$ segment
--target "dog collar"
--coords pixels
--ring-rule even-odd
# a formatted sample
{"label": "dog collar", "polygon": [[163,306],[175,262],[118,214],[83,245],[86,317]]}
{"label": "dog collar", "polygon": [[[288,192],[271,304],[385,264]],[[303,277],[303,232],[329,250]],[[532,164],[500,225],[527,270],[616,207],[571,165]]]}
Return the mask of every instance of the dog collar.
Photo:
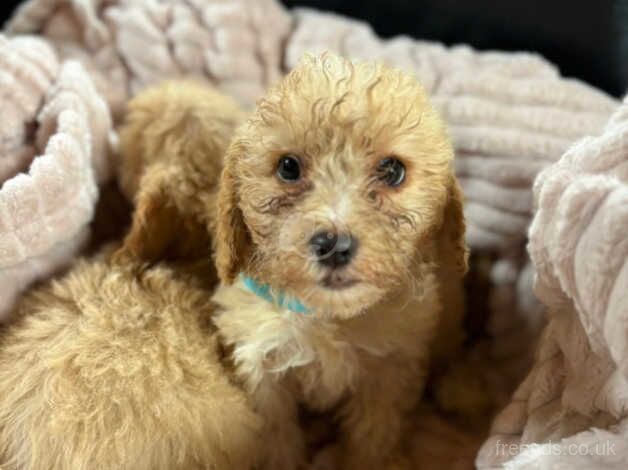
{"label": "dog collar", "polygon": [[312,311],[308,308],[296,298],[286,296],[281,290],[275,296],[268,284],[261,284],[259,283],[249,276],[241,275],[244,286],[251,292],[260,297],[280,307],[285,308],[295,313],[303,314],[307,314]]}

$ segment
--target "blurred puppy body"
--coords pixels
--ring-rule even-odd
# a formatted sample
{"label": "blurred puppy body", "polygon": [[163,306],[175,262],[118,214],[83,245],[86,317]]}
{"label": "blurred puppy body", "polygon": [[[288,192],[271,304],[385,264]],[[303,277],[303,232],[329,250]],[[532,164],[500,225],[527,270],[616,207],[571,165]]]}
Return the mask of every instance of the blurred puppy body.
{"label": "blurred puppy body", "polygon": [[230,382],[223,368],[210,319],[212,310],[207,291],[200,283],[208,275],[162,265],[141,271],[131,263],[121,265],[102,260],[80,261],[66,277],[27,295],[19,305],[17,322],[4,332],[0,341],[0,460],[3,469],[64,470],[91,469],[149,470],[236,469],[251,468],[258,453],[260,421],[249,405],[244,392]]}
{"label": "blurred puppy body", "polygon": [[440,350],[451,349],[460,339],[461,279],[467,267],[461,195],[452,170],[453,153],[444,127],[416,80],[403,72],[371,63],[352,63],[327,53],[321,57],[307,57],[260,102],[250,118],[238,129],[227,154],[217,202],[216,262],[222,283],[213,298],[220,307],[214,317],[222,341],[230,348],[238,375],[274,442],[265,446],[265,469],[295,469],[304,464],[304,444],[297,418],[299,404],[318,411],[335,410],[341,431],[339,469],[376,469],[402,466],[401,445],[407,414],[418,402],[440,324],[445,345]]}
{"label": "blurred puppy body", "polygon": [[4,470],[77,470],[96,469],[141,470],[246,469],[254,466],[260,451],[260,420],[249,405],[246,394],[229,380],[211,319],[213,308],[210,299],[217,280],[210,253],[216,189],[226,147],[242,113],[232,101],[209,88],[191,83],[168,83],[144,92],[130,103],[127,121],[121,133],[122,163],[120,180],[123,190],[136,202],[132,226],[121,248],[109,247],[95,259],[79,261],[66,276],[33,290],[21,302],[16,313],[17,321],[0,332],[0,467]]}

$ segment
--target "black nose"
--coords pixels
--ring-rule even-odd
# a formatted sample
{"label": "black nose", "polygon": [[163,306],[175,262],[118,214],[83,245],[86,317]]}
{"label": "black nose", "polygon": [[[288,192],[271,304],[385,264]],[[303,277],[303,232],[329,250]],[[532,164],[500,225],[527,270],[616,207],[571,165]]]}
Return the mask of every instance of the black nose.
{"label": "black nose", "polygon": [[349,263],[353,257],[357,249],[357,240],[349,235],[343,233],[337,234],[325,231],[322,231],[315,234],[310,240],[310,244],[313,253],[316,257],[318,262],[323,265],[334,268],[341,267]]}

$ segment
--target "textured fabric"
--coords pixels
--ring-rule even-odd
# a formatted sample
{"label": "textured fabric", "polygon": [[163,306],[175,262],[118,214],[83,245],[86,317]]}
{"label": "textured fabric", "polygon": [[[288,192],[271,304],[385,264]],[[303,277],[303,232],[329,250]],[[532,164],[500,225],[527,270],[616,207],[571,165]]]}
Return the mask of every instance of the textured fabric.
{"label": "textured fabric", "polygon": [[106,150],[106,142],[111,126],[108,110],[105,103],[96,92],[83,68],[78,62],[70,61],[59,64],[52,48],[40,39],[29,37],[10,39],[0,35],[0,61],[3,65],[0,75],[0,113],[3,117],[0,132],[0,166],[3,170],[0,191],[0,318],[4,317],[17,295],[33,281],[43,278],[68,263],[86,239],[86,231],[93,214],[98,191],[97,183],[105,180],[110,173]]}
{"label": "textured fabric", "polygon": [[167,78],[191,76],[209,80],[221,90],[234,96],[244,104],[252,104],[281,73],[282,46],[290,30],[291,16],[273,0],[112,0],[34,0],[23,3],[7,26],[9,33],[40,33],[52,41],[62,58],[75,58],[81,61],[90,73],[97,88],[107,100],[114,116],[119,116],[128,97],[145,87]]}
{"label": "textured fabric", "polygon": [[[353,58],[376,58],[416,73],[447,120],[457,154],[456,170],[467,198],[468,241],[474,252],[491,260],[486,266],[489,288],[488,339],[473,346],[467,359],[491,403],[504,403],[529,366],[529,349],[545,318],[531,288],[536,275],[538,296],[551,310],[534,368],[494,425],[492,437],[476,461],[483,467],[497,466],[508,457],[491,455],[495,440],[522,443],[553,441],[571,435],[575,443],[621,438],[627,426],[609,427],[623,417],[623,398],[628,392],[622,373],[626,336],[622,321],[627,309],[622,292],[628,291],[625,261],[626,205],[618,188],[625,186],[626,166],[622,140],[625,105],[609,120],[619,103],[588,85],[561,77],[555,67],[536,55],[476,51],[464,46],[448,48],[439,44],[402,37],[382,41],[363,23],[312,10],[287,11],[273,0],[27,0],[6,27],[7,35],[37,34],[41,37],[0,37],[0,109],[4,118],[0,124],[0,251],[0,312],[7,312],[19,291],[70,261],[86,239],[98,188],[110,174],[114,155],[107,151],[112,120],[121,117],[127,99],[142,88],[169,77],[193,76],[207,81],[249,106],[304,53],[330,49]],[[445,468],[452,459],[464,469],[473,459],[466,440],[438,438],[436,428],[456,432],[440,417],[431,415],[418,432],[421,442],[444,442],[437,454],[418,454],[423,468]],[[554,468],[536,465],[538,448],[529,448],[517,458],[514,468]],[[524,246],[535,202],[538,209],[530,234],[530,260]],[[583,431],[595,425],[605,430]],[[545,168],[535,187],[532,181]],[[561,460],[570,467],[575,460]]]}
{"label": "textured fabric", "polygon": [[[584,138],[570,148],[558,162],[541,173],[534,184],[535,203],[538,208],[529,232],[529,251],[537,272],[535,291],[542,302],[548,306],[549,322],[544,332],[533,368],[516,392],[512,401],[495,420],[491,437],[482,450],[477,461],[479,468],[491,468],[515,455],[521,453],[508,467],[516,469],[557,468],[559,462],[567,468],[628,468],[628,333],[628,100],[610,119],[601,136]],[[500,443],[513,444],[512,452],[506,450]],[[545,443],[537,448],[533,443]]]}
{"label": "textured fabric", "polygon": [[28,140],[29,126],[46,92],[51,86],[59,68],[53,49],[43,40],[28,37],[9,40],[0,35],[0,88],[2,108],[2,117],[0,124],[0,184],[16,173],[27,168],[35,154],[35,149]]}

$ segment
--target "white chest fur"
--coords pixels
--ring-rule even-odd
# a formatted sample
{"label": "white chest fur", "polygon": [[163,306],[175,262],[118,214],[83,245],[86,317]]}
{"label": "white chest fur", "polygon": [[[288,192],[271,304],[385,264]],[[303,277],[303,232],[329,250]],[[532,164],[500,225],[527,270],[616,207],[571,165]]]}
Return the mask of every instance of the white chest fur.
{"label": "white chest fur", "polygon": [[352,384],[359,369],[359,363],[355,348],[343,335],[343,331],[335,322],[318,318],[310,314],[299,314],[278,307],[237,286],[220,288],[214,299],[226,309],[217,314],[215,321],[223,337],[233,348],[233,357],[240,375],[244,377],[249,387],[255,389],[260,382],[269,378],[296,386],[303,401],[316,408],[326,408],[336,402]]}
{"label": "white chest fur", "polygon": [[338,321],[318,317],[314,314],[299,314],[281,308],[249,292],[239,284],[231,286],[221,286],[213,298],[223,308],[216,314],[215,322],[225,342],[233,347],[233,356],[239,374],[252,392],[264,379],[285,382],[299,395],[298,399],[314,409],[324,410],[335,404],[345,392],[356,386],[365,371],[365,357],[381,357],[399,352],[407,356],[418,355],[425,350],[435,326],[434,315],[424,315],[420,312],[428,310],[424,302],[436,302],[432,295],[404,304],[402,309],[385,307],[379,316],[375,311],[350,320]]}

